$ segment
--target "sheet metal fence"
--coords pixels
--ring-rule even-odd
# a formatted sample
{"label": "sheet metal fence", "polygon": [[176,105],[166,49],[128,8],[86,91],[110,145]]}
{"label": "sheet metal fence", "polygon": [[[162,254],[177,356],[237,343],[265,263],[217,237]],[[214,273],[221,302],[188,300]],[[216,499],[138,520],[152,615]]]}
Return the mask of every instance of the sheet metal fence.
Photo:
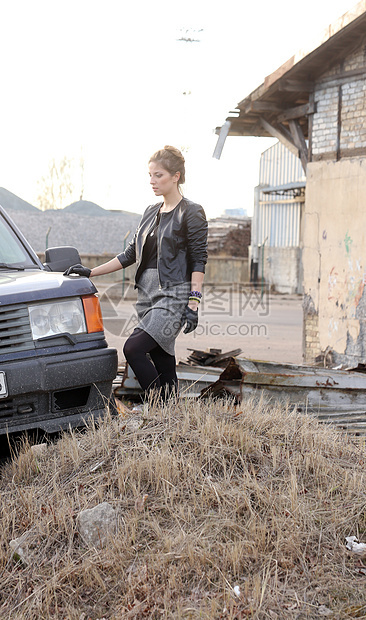
{"label": "sheet metal fence", "polygon": [[[273,247],[295,247],[300,245],[300,239],[301,208],[304,202],[304,196],[295,196],[296,192],[280,188],[291,184],[305,181],[304,174],[300,159],[294,155],[282,144],[279,142],[261,154],[259,181],[260,190],[257,218],[257,241],[261,245],[266,238],[266,245]],[[269,187],[274,190],[269,193],[262,191]]]}

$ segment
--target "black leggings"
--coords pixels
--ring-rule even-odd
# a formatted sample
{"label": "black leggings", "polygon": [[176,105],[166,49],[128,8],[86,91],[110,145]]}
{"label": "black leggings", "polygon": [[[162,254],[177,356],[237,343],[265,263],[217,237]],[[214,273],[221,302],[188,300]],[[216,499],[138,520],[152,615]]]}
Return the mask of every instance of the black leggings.
{"label": "black leggings", "polygon": [[178,382],[176,371],[176,360],[174,355],[170,355],[162,349],[152,337],[140,328],[135,328],[133,332],[124,344],[123,350],[125,357],[146,395],[152,390],[159,391],[163,399],[169,396],[176,391]]}

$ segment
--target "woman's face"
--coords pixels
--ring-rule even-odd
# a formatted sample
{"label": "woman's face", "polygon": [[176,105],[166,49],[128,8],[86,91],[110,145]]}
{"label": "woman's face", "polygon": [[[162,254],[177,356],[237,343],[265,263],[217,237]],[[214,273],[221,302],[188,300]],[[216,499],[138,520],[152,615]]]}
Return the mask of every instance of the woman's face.
{"label": "woman's face", "polygon": [[150,162],[149,167],[150,183],[154,192],[156,196],[164,196],[169,194],[173,191],[177,189],[180,173],[178,172],[172,175],[162,166],[160,162]]}

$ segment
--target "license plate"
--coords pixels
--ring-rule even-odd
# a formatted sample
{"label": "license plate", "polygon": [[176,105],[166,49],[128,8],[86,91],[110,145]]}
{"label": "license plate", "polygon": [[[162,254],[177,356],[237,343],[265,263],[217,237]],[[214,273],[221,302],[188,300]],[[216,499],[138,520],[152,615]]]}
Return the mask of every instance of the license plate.
{"label": "license plate", "polygon": [[8,396],[8,392],[6,380],[6,376],[4,371],[0,371],[0,398],[3,398]]}

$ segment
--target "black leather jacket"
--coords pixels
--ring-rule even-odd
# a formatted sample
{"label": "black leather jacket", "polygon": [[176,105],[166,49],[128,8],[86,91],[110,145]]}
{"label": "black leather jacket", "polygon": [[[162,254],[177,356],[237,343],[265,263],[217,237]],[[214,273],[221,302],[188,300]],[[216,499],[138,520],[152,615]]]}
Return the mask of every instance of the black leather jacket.
{"label": "black leather jacket", "polygon": [[[190,281],[193,270],[205,273],[205,265],[207,261],[207,232],[208,226],[204,210],[201,206],[183,197],[178,205],[170,212],[161,214],[157,238],[157,264],[160,286],[164,287],[174,284]],[[137,283],[143,269],[142,260],[143,247],[147,237],[154,227],[159,210],[163,203],[160,202],[147,208],[131,241],[124,252],[117,256],[123,267],[127,267],[136,262],[137,266],[135,278],[135,283]]]}

